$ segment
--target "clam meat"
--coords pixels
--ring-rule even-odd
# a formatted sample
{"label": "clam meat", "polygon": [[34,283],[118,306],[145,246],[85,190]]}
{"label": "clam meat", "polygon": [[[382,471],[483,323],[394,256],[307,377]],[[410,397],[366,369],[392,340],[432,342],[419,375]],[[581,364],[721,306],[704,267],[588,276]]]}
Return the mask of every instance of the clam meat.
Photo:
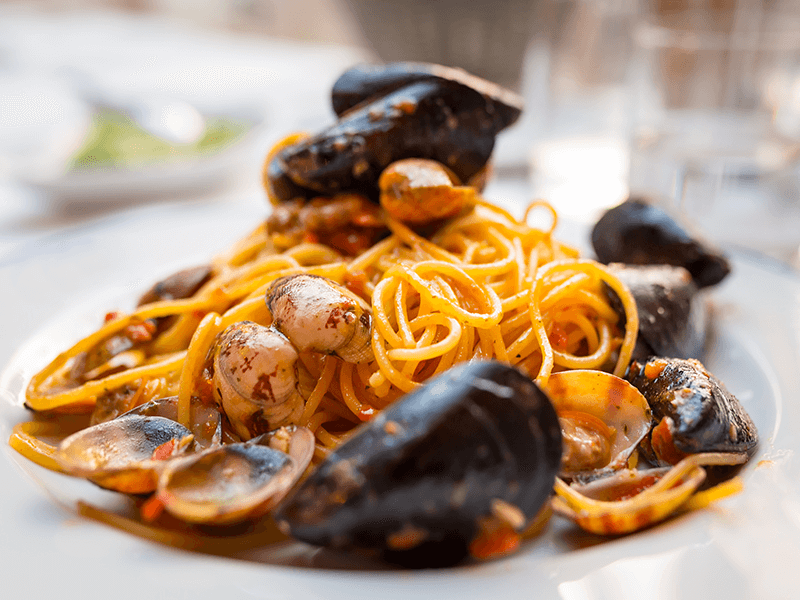
{"label": "clam meat", "polygon": [[213,380],[215,393],[224,413],[237,435],[246,440],[285,425],[294,424],[303,412],[304,401],[298,390],[298,352],[290,341],[279,331],[248,321],[243,321],[231,325],[220,334],[213,360]]}
{"label": "clam meat", "polygon": [[273,316],[273,326],[288,338],[297,350],[301,352],[309,350],[338,356],[347,362],[358,363],[372,360],[371,334],[372,320],[371,309],[363,300],[342,286],[324,277],[299,273],[276,280],[266,293],[266,304]]}

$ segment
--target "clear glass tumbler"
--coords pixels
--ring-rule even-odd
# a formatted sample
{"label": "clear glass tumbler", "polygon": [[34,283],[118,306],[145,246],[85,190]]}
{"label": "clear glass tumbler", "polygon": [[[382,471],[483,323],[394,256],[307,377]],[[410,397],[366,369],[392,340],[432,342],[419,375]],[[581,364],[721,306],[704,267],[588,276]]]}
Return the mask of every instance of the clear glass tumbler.
{"label": "clear glass tumbler", "polygon": [[797,165],[800,154],[800,4],[795,2],[756,0],[718,0],[700,1],[662,0],[651,2],[634,31],[634,107],[629,182],[631,193],[648,195],[723,246],[745,246],[787,261],[793,260],[800,242],[800,182]]}

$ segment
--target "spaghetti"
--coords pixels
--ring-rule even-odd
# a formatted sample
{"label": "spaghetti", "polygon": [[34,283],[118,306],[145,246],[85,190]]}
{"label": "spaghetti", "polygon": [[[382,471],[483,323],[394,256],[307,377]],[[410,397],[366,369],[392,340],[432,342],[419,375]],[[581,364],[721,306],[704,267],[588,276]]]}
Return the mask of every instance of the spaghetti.
{"label": "spaghetti", "polygon": [[[308,376],[299,383],[305,404],[299,424],[312,428],[316,436],[319,456],[324,456],[348,431],[424,381],[462,361],[494,358],[514,365],[544,384],[552,372],[568,369],[602,369],[621,374],[630,360],[638,325],[635,303],[625,287],[599,263],[579,258],[576,250],[553,239],[557,216],[550,205],[537,200],[527,210],[547,210],[552,217],[550,227],[540,230],[481,199],[475,208],[447,223],[429,239],[387,216],[389,236],[352,259],[321,243],[300,243],[278,253],[265,227],[260,226],[213,262],[210,279],[188,298],[155,301],[113,318],[58,357],[33,377],[27,390],[27,406],[37,411],[86,411],[115,393],[124,398],[118,414],[159,396],[178,395],[178,420],[187,426],[191,397],[213,403],[208,356],[218,333],[228,325],[245,319],[268,326],[273,319],[262,298],[272,283],[283,276],[301,273],[320,275],[347,287],[371,305],[373,361],[356,365],[312,351],[299,356]],[[86,353],[126,333],[131,326],[160,323],[152,338],[132,343],[140,358],[123,369],[109,364],[93,371],[108,374],[85,382],[76,370]],[[618,328],[619,316],[608,303],[607,287],[620,296],[625,312],[625,330]],[[117,354],[106,362],[120,361]]]}

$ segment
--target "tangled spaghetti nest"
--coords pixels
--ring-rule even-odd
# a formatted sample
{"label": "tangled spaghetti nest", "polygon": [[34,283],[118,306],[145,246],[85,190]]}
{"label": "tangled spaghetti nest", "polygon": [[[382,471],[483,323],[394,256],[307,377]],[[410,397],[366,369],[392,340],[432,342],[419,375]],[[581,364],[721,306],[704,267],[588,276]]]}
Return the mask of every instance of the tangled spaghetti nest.
{"label": "tangled spaghetti nest", "polygon": [[[605,369],[621,375],[629,361],[638,327],[635,303],[625,287],[599,263],[579,258],[577,250],[553,239],[557,216],[551,206],[541,201],[530,204],[522,222],[500,208],[480,199],[475,209],[447,223],[429,240],[395,220],[386,221],[392,234],[351,260],[323,244],[300,243],[278,254],[264,226],[259,227],[214,261],[211,278],[188,299],[153,301],[126,315],[118,315],[54,360],[31,380],[27,393],[28,405],[35,410],[86,411],[115,390],[128,389],[127,409],[156,397],[175,394],[179,396],[179,420],[186,421],[192,396],[212,402],[208,358],[217,334],[230,324],[247,319],[268,326],[273,318],[264,304],[264,294],[274,280],[294,273],[318,274],[346,286],[370,304],[373,312],[372,344],[375,360],[357,365],[309,351],[299,354],[307,374],[299,384],[306,405],[299,423],[316,432],[319,454],[324,456],[353,427],[421,383],[457,363],[469,360],[495,358],[514,365],[544,384],[552,371],[568,369]],[[115,336],[164,316],[174,318],[171,326],[141,345],[139,363],[108,370],[109,375],[76,383],[69,375],[77,357]],[[619,316],[609,304],[606,285],[620,297],[626,314],[624,331],[618,327]],[[531,211],[545,211],[551,215],[550,228],[541,229],[526,224]]]}

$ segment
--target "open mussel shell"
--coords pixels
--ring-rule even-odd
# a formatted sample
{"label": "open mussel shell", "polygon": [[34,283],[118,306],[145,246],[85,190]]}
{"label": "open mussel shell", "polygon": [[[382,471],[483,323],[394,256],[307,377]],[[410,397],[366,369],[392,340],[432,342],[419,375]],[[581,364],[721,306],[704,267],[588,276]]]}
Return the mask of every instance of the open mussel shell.
{"label": "open mussel shell", "polygon": [[533,518],[550,495],[561,456],[561,435],[556,414],[545,393],[529,378],[512,367],[493,361],[460,364],[406,395],[357,430],[342,444],[280,505],[275,515],[282,530],[307,543],[334,548],[380,551],[389,560],[409,566],[441,566],[464,559],[483,519],[492,515],[492,505],[501,501],[519,513],[522,523]]}
{"label": "open mussel shell", "polygon": [[[202,448],[220,445],[222,437],[222,417],[216,405],[203,402],[194,395],[191,399],[190,420],[190,429],[194,437],[195,443]],[[171,396],[154,399],[127,412],[122,417],[132,415],[164,417],[173,421],[178,421],[178,396]]]}
{"label": "open mussel shell", "polygon": [[591,237],[593,247],[600,262],[605,263],[620,262],[630,264],[665,264],[685,267],[690,273],[697,286],[701,288],[718,283],[728,275],[730,268],[728,260],[719,252],[692,236],[666,212],[641,198],[632,198],[606,212],[594,226]]}
{"label": "open mussel shell", "polygon": [[697,360],[653,358],[644,363],[633,362],[625,379],[640,390],[650,405],[656,425],[643,447],[652,456],[648,457],[662,464],[674,464],[687,455],[712,452],[753,454],[758,444],[758,433],[753,421],[736,397]]}
{"label": "open mussel shell", "polygon": [[626,466],[627,460],[650,429],[652,421],[647,401],[637,389],[625,380],[605,372],[589,370],[575,370],[551,374],[547,384],[546,390],[559,416],[564,442],[564,452],[561,465],[561,476],[569,478],[593,477],[600,473],[620,469]]}
{"label": "open mussel shell", "polygon": [[[708,307],[702,292],[698,290],[689,273],[682,267],[666,265],[628,265],[614,263],[608,266],[609,270],[627,286],[635,300],[639,317],[639,332],[633,358],[643,360],[651,356],[667,356],[681,358],[700,358],[704,351],[708,329]],[[624,323],[625,313],[618,297],[610,287],[606,287],[611,303]]]}
{"label": "open mussel shell", "polygon": [[139,494],[152,492],[156,487],[159,475],[171,458],[181,455],[193,439],[191,432],[180,424],[167,418],[131,415],[119,418],[84,429],[64,439],[53,456],[66,473],[87,478],[102,487],[126,493]]}
{"label": "open mussel shell", "polygon": [[227,444],[174,462],[164,470],[158,484],[157,497],[168,512],[184,521],[195,523],[220,525],[234,523],[262,515],[278,503],[298,480],[310,463],[314,450],[314,434],[306,428],[284,428],[284,431],[274,432],[244,443]]}

